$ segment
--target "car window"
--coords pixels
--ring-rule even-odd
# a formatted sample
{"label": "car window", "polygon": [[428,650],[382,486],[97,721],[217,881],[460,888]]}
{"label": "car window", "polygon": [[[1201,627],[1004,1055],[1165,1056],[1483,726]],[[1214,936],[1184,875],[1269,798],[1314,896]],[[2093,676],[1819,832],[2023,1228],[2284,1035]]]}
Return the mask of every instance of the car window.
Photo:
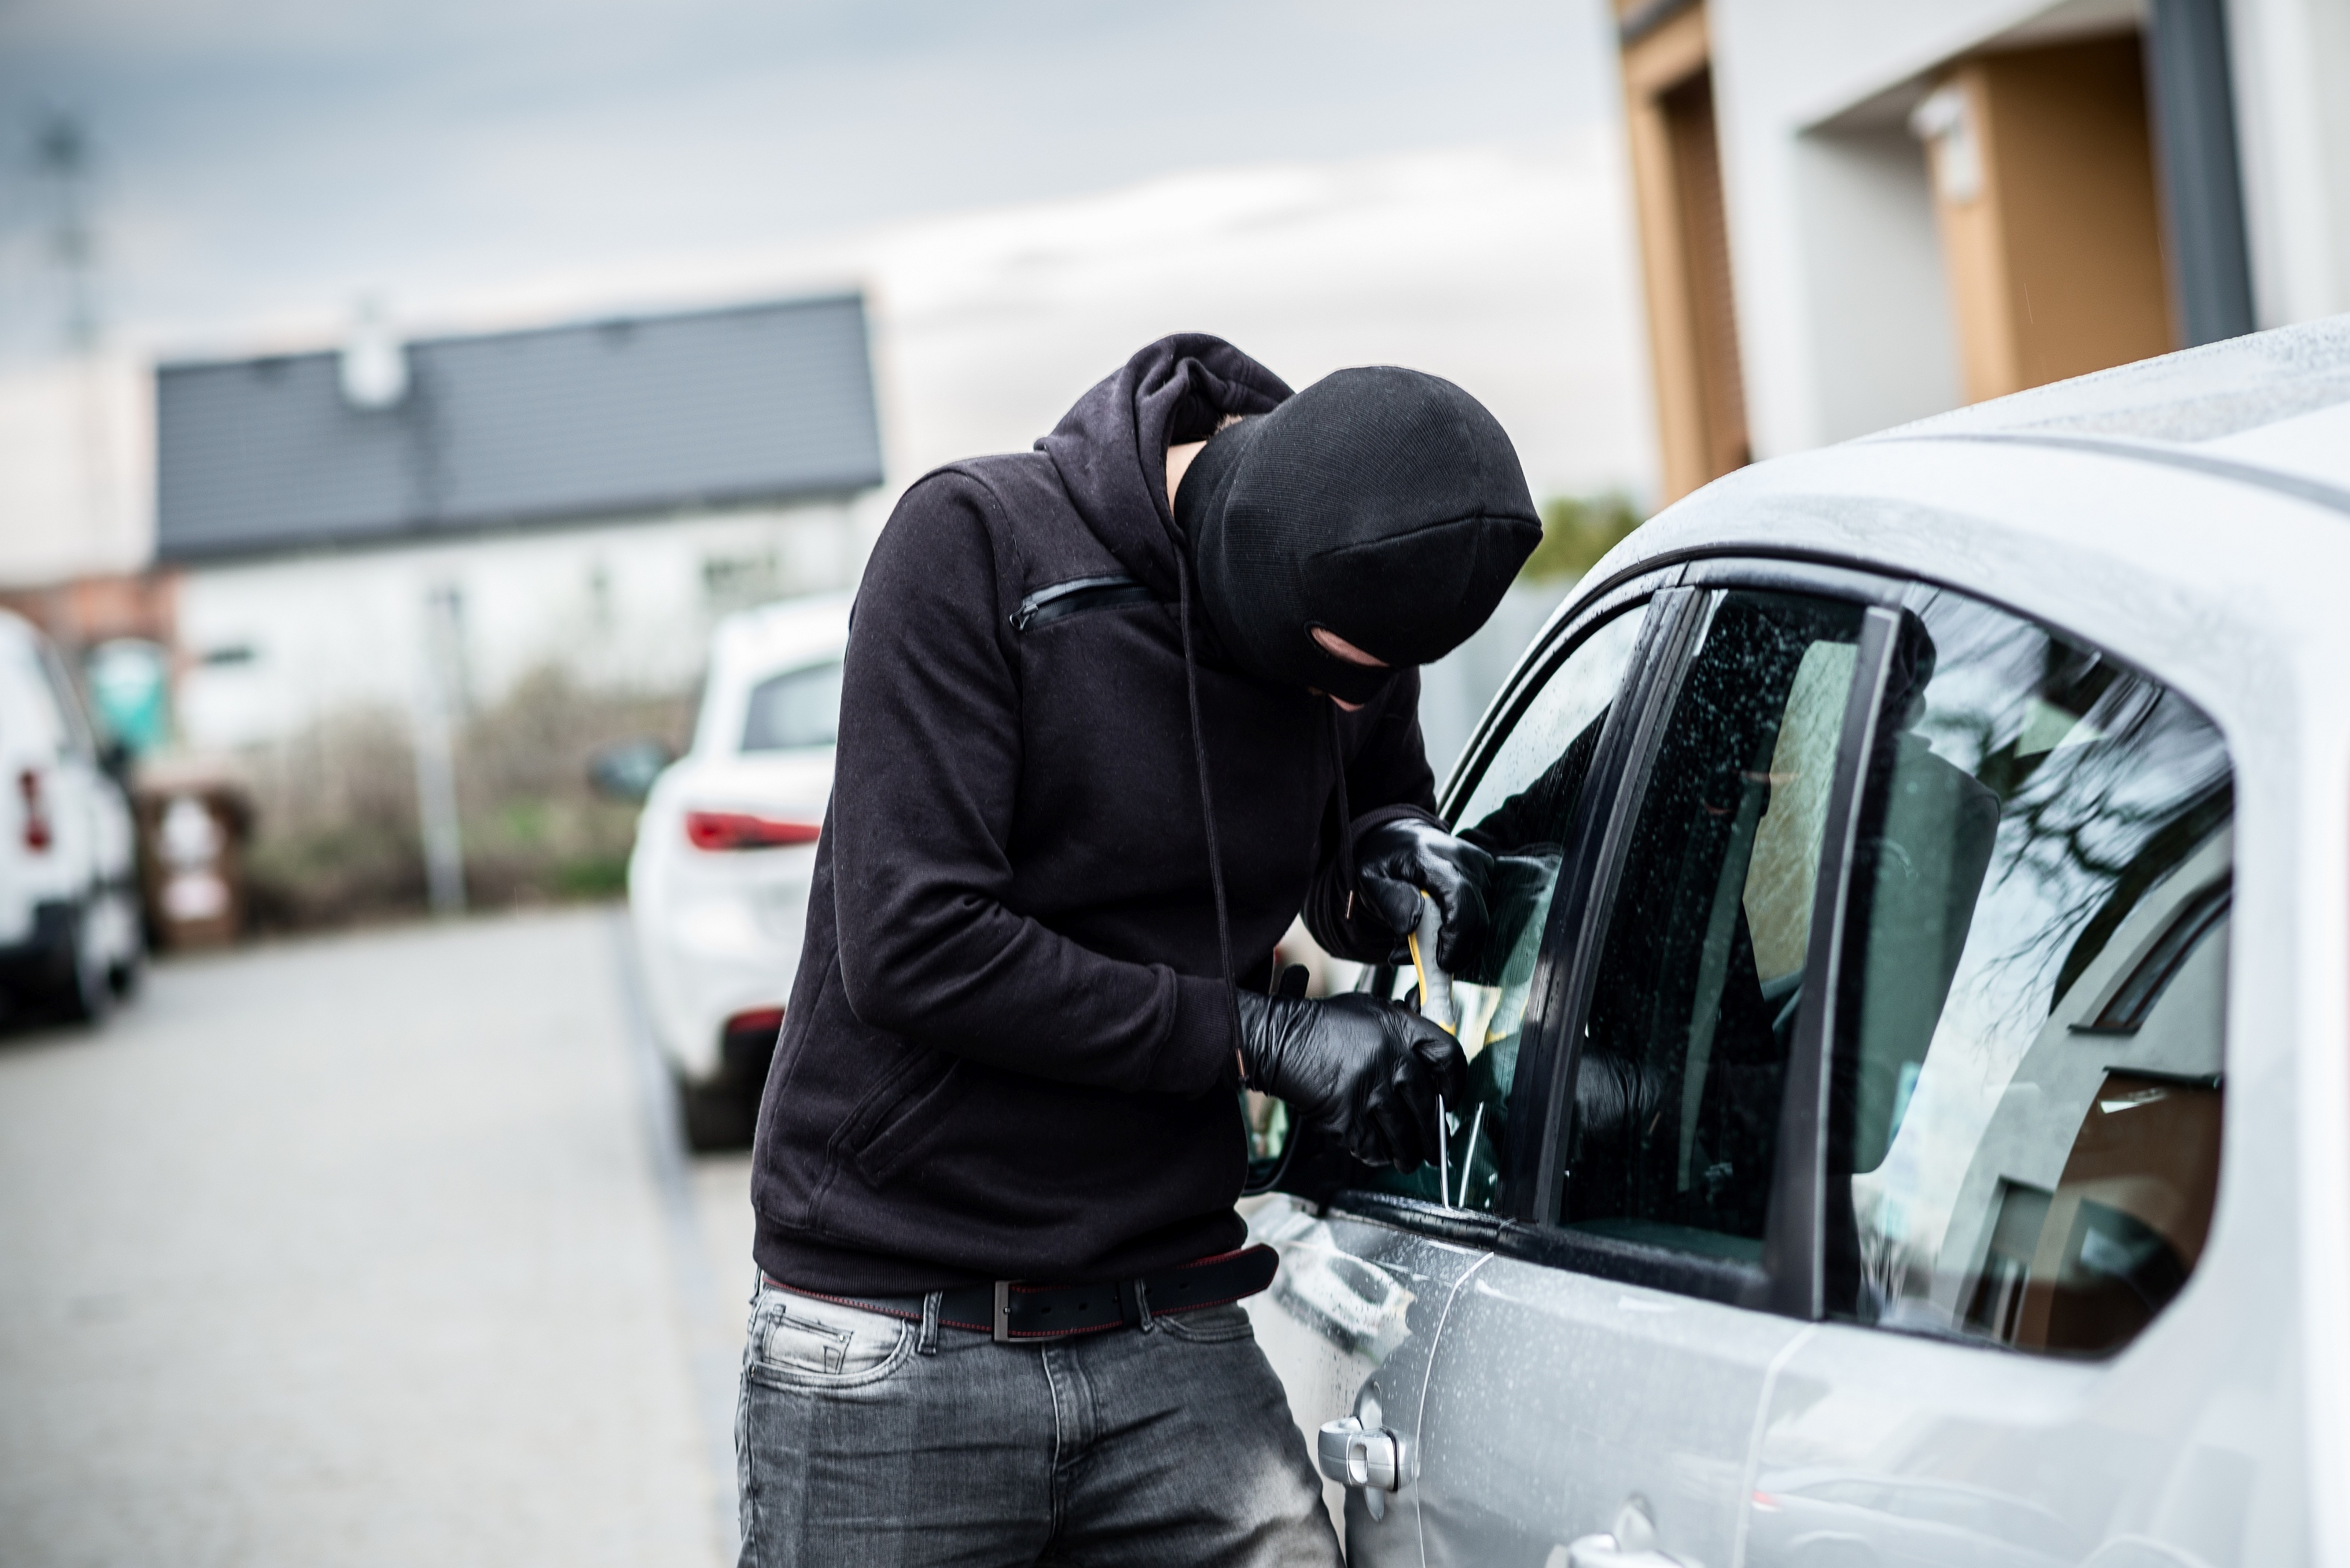
{"label": "car window", "polygon": [[844,667],[836,659],[781,673],[758,682],[750,692],[741,748],[745,753],[833,745],[837,742]]}
{"label": "car window", "polygon": [[45,642],[37,645],[36,660],[41,676],[63,727],[63,742],[67,751],[86,758],[95,754],[96,742],[81,696],[53,647]]}
{"label": "car window", "polygon": [[1733,591],[1710,599],[1699,640],[1667,708],[1617,875],[1576,1058],[1560,1222],[1568,1229],[1751,1263],[1761,1258],[1773,1170],[1785,1064],[1799,1019],[1814,882],[1863,615],[1858,606],[1792,595]]}
{"label": "car window", "polygon": [[66,711],[58,704],[40,649],[29,639],[11,638],[0,639],[0,709],[4,709],[14,732],[9,737],[20,751],[40,756],[63,756],[72,749],[73,735]]}
{"label": "car window", "polygon": [[[1516,1066],[1523,1021],[1569,833],[1610,704],[1631,661],[1645,613],[1638,605],[1618,613],[1586,634],[1522,705],[1458,817],[1457,830],[1497,857],[1487,896],[1491,922],[1485,941],[1451,981],[1461,1038],[1471,1064],[1469,1092],[1462,1106],[1447,1107],[1448,1136],[1445,1159],[1406,1177],[1384,1172],[1373,1185],[1450,1206],[1492,1212],[1500,1201],[1508,1128],[1507,1104]],[[1390,994],[1405,1000],[1416,990],[1418,976],[1406,965],[1397,976]]]}
{"label": "car window", "polygon": [[2202,1250],[2217,1189],[2230,864],[2231,773],[2223,740],[2204,715],[2162,685],[2036,626],[1953,594],[1935,593],[1905,618],[1855,851],[1853,919],[1859,961],[1847,964],[1831,1104],[1830,1309],[1841,1316],[2048,1352],[2104,1353],[2125,1343],[2180,1289]]}

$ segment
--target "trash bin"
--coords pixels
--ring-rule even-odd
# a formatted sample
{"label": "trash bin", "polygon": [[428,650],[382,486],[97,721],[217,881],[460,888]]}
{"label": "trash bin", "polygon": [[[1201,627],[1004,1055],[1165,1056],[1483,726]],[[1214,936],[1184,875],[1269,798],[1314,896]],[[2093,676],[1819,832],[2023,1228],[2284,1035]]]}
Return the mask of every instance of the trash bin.
{"label": "trash bin", "polygon": [[144,903],[151,931],[157,944],[172,950],[222,946],[234,942],[245,928],[245,901],[243,855],[252,819],[250,802],[241,784],[226,778],[142,777],[134,798],[140,835]]}

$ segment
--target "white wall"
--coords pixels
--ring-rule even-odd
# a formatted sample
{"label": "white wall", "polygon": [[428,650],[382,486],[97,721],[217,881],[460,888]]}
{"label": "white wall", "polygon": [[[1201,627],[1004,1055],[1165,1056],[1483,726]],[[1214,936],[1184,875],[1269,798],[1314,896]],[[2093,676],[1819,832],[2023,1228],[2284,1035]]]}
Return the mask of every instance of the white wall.
{"label": "white wall", "polygon": [[[1928,73],[1956,55],[1996,39],[2021,43],[2112,26],[2142,15],[2136,0],[1710,0],[1715,78],[1752,436],[1758,457],[1803,450],[1956,406],[1961,397],[1954,335],[1922,160],[1901,125]],[[2230,0],[2238,113],[2258,315],[2262,325],[2281,325],[2350,310],[2350,7],[2344,0]]]}
{"label": "white wall", "polygon": [[0,586],[39,586],[78,576],[137,570],[152,552],[151,385],[146,365],[126,354],[107,354],[87,360],[62,357],[0,375]]}
{"label": "white wall", "polygon": [[458,596],[464,695],[477,705],[493,705],[528,672],[553,663],[589,684],[649,691],[681,689],[699,676],[709,630],[718,615],[750,601],[838,587],[848,580],[860,528],[856,506],[821,505],[563,529],[191,569],[181,582],[181,644],[198,662],[181,680],[177,714],[183,740],[198,748],[232,747],[282,735],[333,710],[370,702],[408,710],[422,690],[432,595],[452,588]]}
{"label": "white wall", "polygon": [[1925,151],[1901,122],[1820,129],[1796,136],[1790,150],[1796,232],[1806,285],[1804,315],[1814,390],[1805,433],[1814,444],[1840,441],[1945,410],[1964,400],[1957,334]]}
{"label": "white wall", "polygon": [[1939,411],[1960,400],[1955,344],[1920,157],[1913,163],[1899,146],[1904,115],[1922,73],[1955,54],[2051,9],[2043,0],[1710,0],[1714,78],[1752,443],[1758,458],[1805,449]]}
{"label": "white wall", "polygon": [[2342,0],[2230,0],[2231,50],[2257,317],[2262,326],[2280,326],[2350,310],[2350,5]]}

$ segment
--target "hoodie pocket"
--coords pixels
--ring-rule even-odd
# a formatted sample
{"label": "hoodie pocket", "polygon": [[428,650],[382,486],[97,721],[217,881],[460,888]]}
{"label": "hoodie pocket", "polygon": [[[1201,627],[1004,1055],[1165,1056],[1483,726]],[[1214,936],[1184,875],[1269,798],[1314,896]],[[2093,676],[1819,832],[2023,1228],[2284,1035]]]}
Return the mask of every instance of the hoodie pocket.
{"label": "hoodie pocket", "polygon": [[902,1092],[868,1121],[850,1146],[857,1168],[869,1185],[879,1189],[896,1179],[921,1154],[933,1135],[962,1101],[967,1086],[962,1058],[934,1051],[931,1059],[902,1081]]}
{"label": "hoodie pocket", "polygon": [[1156,597],[1142,583],[1122,574],[1074,579],[1040,588],[1024,597],[1009,619],[1015,633],[1024,633],[1056,620],[1092,610],[1153,602]]}

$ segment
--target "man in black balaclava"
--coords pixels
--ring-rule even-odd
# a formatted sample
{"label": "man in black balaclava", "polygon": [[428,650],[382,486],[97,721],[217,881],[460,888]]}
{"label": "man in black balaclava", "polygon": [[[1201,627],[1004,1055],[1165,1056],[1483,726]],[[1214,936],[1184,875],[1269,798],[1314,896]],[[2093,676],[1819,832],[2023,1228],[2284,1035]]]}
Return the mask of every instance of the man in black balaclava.
{"label": "man in black balaclava", "polygon": [[[1261,418],[1233,421],[1203,443],[1170,453],[1176,519],[1213,634],[1232,663],[1267,682],[1303,686],[1356,711],[1387,693],[1399,671],[1440,659],[1482,625],[1541,534],[1518,461],[1504,431],[1482,405],[1452,383],[1405,369],[1377,367],[1337,371]],[[1363,996],[1307,1004],[1241,991],[1242,1055],[1251,1081],[1338,1130],[1355,1154],[1378,1164],[1382,1152],[1406,1169],[1435,1156],[1420,1131],[1435,1125],[1413,1078],[1361,1085],[1365,1116],[1336,1115],[1321,1104],[1345,1066],[1378,1058],[1348,1036],[1392,1030],[1396,1009]],[[1484,932],[1483,886],[1492,857],[1425,817],[1401,815],[1354,834],[1358,884],[1399,935],[1414,929],[1423,891],[1438,902],[1443,919],[1438,962],[1448,970]]]}
{"label": "man in black balaclava", "polygon": [[1418,671],[1482,624],[1540,534],[1510,441],[1473,398],[1440,379],[1388,368],[1339,371],[1299,394],[1221,340],[1184,335],[1150,345],[1083,399],[1034,452],[953,463],[910,488],[874,550],[852,620],[833,799],[817,852],[804,952],[763,1103],[753,1182],[761,1282],[745,1355],[740,1425],[745,1563],[1336,1563],[1318,1480],[1237,1301],[1269,1283],[1275,1262],[1232,1211],[1246,1168],[1237,1088],[1263,1089],[1357,1159],[1408,1170],[1436,1157],[1436,1098],[1460,1096],[1464,1060],[1452,1039],[1403,1007],[1360,993],[1314,1002],[1277,987],[1273,946],[1296,914],[1337,955],[1384,961],[1434,898],[1448,965],[1482,936],[1489,857],[1441,827],[1417,722]]}

